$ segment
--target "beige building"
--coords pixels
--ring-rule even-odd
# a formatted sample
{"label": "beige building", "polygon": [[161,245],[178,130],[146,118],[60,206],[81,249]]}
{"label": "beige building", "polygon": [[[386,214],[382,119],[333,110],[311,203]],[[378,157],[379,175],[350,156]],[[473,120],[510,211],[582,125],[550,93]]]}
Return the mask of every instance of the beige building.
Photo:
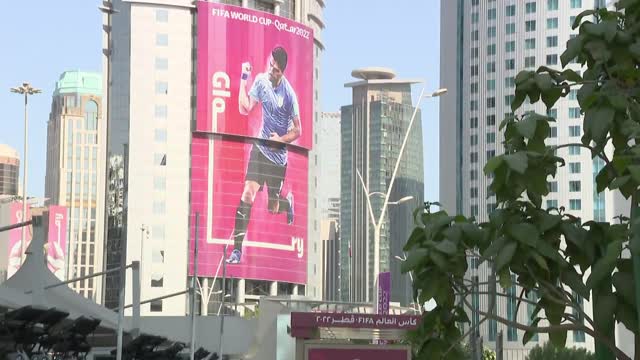
{"label": "beige building", "polygon": [[[68,207],[68,238],[66,279],[71,279],[102,271],[104,238],[104,202],[105,140],[104,136],[106,127],[102,120],[102,78],[99,73],[68,71],[62,74],[57,82],[53,96],[47,132],[47,164],[45,184],[45,195],[48,205],[60,205]],[[93,278],[76,282],[71,285],[80,294],[99,302],[101,289],[100,278]]]}

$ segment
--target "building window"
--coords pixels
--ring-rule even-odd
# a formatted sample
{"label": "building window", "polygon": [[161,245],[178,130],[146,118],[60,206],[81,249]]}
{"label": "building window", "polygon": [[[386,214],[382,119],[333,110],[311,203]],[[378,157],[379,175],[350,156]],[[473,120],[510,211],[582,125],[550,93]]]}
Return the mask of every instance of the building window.
{"label": "building window", "polygon": [[495,98],[496,97],[490,97],[486,99],[486,102],[487,108],[495,108],[495,103],[496,105]]}
{"label": "building window", "polygon": [[487,203],[486,208],[487,213],[489,214],[495,211],[497,207],[498,206],[494,203]]}
{"label": "building window", "polygon": [[163,81],[157,81],[155,87],[155,93],[159,95],[164,95],[168,94],[168,83]]}
{"label": "building window", "polygon": [[159,166],[166,166],[166,154],[160,153],[155,153],[154,156],[154,165]]}
{"label": "building window", "polygon": [[556,138],[557,136],[557,127],[550,127],[549,134],[549,138]]}
{"label": "building window", "polygon": [[478,188],[476,187],[471,187],[470,190],[470,197],[475,199],[476,198],[478,197]]}
{"label": "building window", "polygon": [[558,185],[557,181],[551,181],[547,183],[549,184],[549,190],[551,193],[555,193],[558,192]]}
{"label": "building window", "polygon": [[570,181],[569,184],[569,191],[572,192],[580,192],[581,190],[581,182],[579,181]]}
{"label": "building window", "polygon": [[516,45],[515,41],[507,41],[505,44],[505,52],[515,52],[516,48]]}
{"label": "building window", "polygon": [[487,13],[488,19],[489,20],[495,20],[497,15],[496,9],[494,8],[490,9],[488,9],[488,15]]}
{"label": "building window", "polygon": [[471,57],[474,58],[478,58],[479,56],[479,48],[477,47],[473,47],[471,50]]}
{"label": "building window", "polygon": [[166,205],[165,201],[161,200],[157,200],[159,201],[153,201],[153,213],[157,215],[162,215],[166,213]]}
{"label": "building window", "polygon": [[89,101],[85,104],[84,115],[85,119],[84,124],[86,130],[91,131],[96,131],[98,126],[98,107],[96,101]]}
{"label": "building window", "polygon": [[168,10],[164,9],[157,9],[155,13],[156,21],[156,22],[163,23],[167,23],[168,21]]}
{"label": "building window", "polygon": [[163,57],[156,57],[155,60],[155,70],[161,71],[169,69],[168,68],[168,59]]}
{"label": "building window", "polygon": [[572,137],[576,137],[580,136],[580,127],[579,125],[569,126],[569,135]]}
{"label": "building window", "polygon": [[549,11],[558,10],[558,0],[547,0],[547,8]]}
{"label": "building window", "polygon": [[473,30],[471,34],[471,36],[472,40],[477,41],[479,40],[479,31],[477,30]]}
{"label": "building window", "polygon": [[535,67],[535,56],[528,56],[530,57],[525,57],[525,67]]}
{"label": "building window", "polygon": [[496,54],[496,46],[495,44],[491,44],[487,46],[487,55],[491,56]]}
{"label": "building window", "polygon": [[475,217],[478,216],[478,205],[471,205],[471,216]]}
{"label": "building window", "polygon": [[166,177],[160,176],[155,176],[154,179],[154,190],[161,191],[167,190],[166,189]]}
{"label": "building window", "polygon": [[478,135],[476,134],[474,134],[470,136],[470,145],[473,146],[477,145],[478,143]]}
{"label": "building window", "polygon": [[478,176],[478,174],[477,170],[470,170],[470,180],[477,180]]}
{"label": "building window", "polygon": [[526,32],[532,32],[536,31],[536,21],[534,20],[530,20],[525,22],[525,28]]}
{"label": "building window", "polygon": [[168,34],[160,33],[158,34],[156,34],[156,46],[168,46]]}
{"label": "building window", "polygon": [[546,64],[549,65],[557,65],[558,63],[558,58],[557,54],[551,54],[546,56]]}
{"label": "building window", "polygon": [[569,118],[575,119],[580,118],[580,108],[578,107],[571,107],[573,108],[569,108]]}
{"label": "building window", "polygon": [[152,253],[152,259],[153,263],[161,264],[164,263],[164,252],[165,251],[161,250],[154,249]]}
{"label": "building window", "polygon": [[573,146],[569,146],[569,155],[580,155],[581,151],[581,147],[579,146],[571,145]]}
{"label": "building window", "polygon": [[531,38],[529,39],[525,39],[525,49],[527,50],[531,50],[536,48],[536,43],[535,38]]}
{"label": "building window", "polygon": [[490,132],[486,134],[486,142],[489,143],[495,143],[495,138],[496,140],[495,133],[496,132]]}
{"label": "building window", "polygon": [[606,1],[608,0],[595,0],[594,7],[594,8],[598,9],[602,8],[606,8]]}
{"label": "building window", "polygon": [[548,116],[555,119],[557,118],[557,109],[553,108],[547,110],[547,116]]}
{"label": "building window", "polygon": [[577,210],[575,211],[581,210],[581,200],[579,199],[570,199],[570,210]]}
{"label": "building window", "polygon": [[515,5],[509,5],[507,6],[506,7],[506,16],[515,16],[516,14],[516,9]]}
{"label": "building window", "polygon": [[492,26],[488,28],[488,38],[495,38],[496,36],[496,27],[494,26]]}
{"label": "building window", "polygon": [[477,117],[474,117],[470,118],[470,128],[472,128],[473,129],[478,127],[478,119]]}
{"label": "building window", "polygon": [[[516,311],[517,305],[516,282],[515,275],[511,274],[511,281],[512,285],[507,289],[507,294],[508,298],[507,303],[507,317],[509,321],[516,322],[517,320],[517,315]],[[516,328],[512,326],[508,326],[507,333],[507,340],[512,342],[518,340],[517,332]]]}
{"label": "building window", "polygon": [[479,13],[477,12],[473,12],[471,15],[471,21],[473,24],[478,23],[479,19]]}
{"label": "building window", "polygon": [[554,208],[558,209],[558,200],[552,199],[548,200],[546,200],[546,203],[547,209]]}
{"label": "building window", "polygon": [[506,34],[515,34],[516,30],[516,24],[514,23],[509,23],[505,25],[506,30]]}
{"label": "building window", "polygon": [[556,36],[550,36],[546,38],[546,41],[547,47],[557,47],[558,45],[558,37]]}
{"label": "building window", "polygon": [[578,91],[576,89],[572,89],[569,93],[568,96],[569,100],[577,100],[577,95]]}
{"label": "building window", "polygon": [[153,312],[162,312],[162,300],[155,300],[150,303],[150,311]]}
{"label": "building window", "polygon": [[165,105],[155,105],[154,111],[154,115],[156,119],[166,119],[168,115],[167,108],[167,106]]}
{"label": "building window", "polygon": [[477,152],[473,152],[471,153],[470,154],[470,163],[477,163],[478,161],[478,154]]}
{"label": "building window", "polygon": [[471,76],[477,76],[479,71],[478,66],[479,65],[472,65],[471,68]]}
{"label": "building window", "polygon": [[152,238],[154,241],[161,242],[165,240],[165,229],[164,225],[153,225],[152,228]]}
{"label": "building window", "polygon": [[478,83],[476,82],[470,84],[470,92],[473,94],[477,93],[479,88]]}
{"label": "building window", "polygon": [[495,157],[495,150],[490,150],[486,151],[486,156],[487,160],[491,159],[491,158]]}
{"label": "building window", "polygon": [[475,111],[473,110],[478,110],[478,102],[475,100],[471,100],[470,103],[470,110]]}
{"label": "building window", "polygon": [[494,115],[488,115],[486,118],[487,122],[487,126],[495,126],[496,122],[496,116]]}
{"label": "building window", "polygon": [[534,2],[527,2],[525,6],[525,13],[528,14],[535,13],[536,11],[536,3]]}
{"label": "building window", "polygon": [[472,0],[472,5],[475,6],[479,5],[479,0]]}
{"label": "building window", "polygon": [[488,62],[486,68],[488,73],[495,73],[496,69],[495,65],[495,61],[491,61],[493,62]]}
{"label": "building window", "polygon": [[582,0],[572,0],[570,1],[571,7],[572,9],[581,8],[582,6]]}
{"label": "building window", "polygon": [[515,68],[515,59],[508,59],[506,60],[505,61],[505,69],[508,70],[514,70]]}
{"label": "building window", "polygon": [[154,137],[155,141],[161,143],[165,143],[167,140],[167,133],[166,129],[155,129],[154,133]]}
{"label": "building window", "polygon": [[508,88],[514,88],[515,86],[515,77],[506,77],[505,80],[505,87]]}
{"label": "building window", "polygon": [[569,172],[572,174],[579,174],[581,171],[581,163],[577,162],[573,162],[569,163]]}
{"label": "building window", "polygon": [[[583,331],[575,330],[573,332],[573,341],[576,343],[584,343],[585,341],[585,334]],[[577,303],[581,310],[583,309],[584,301],[582,297],[578,294],[574,292],[573,291],[573,295],[575,298]],[[581,312],[574,308],[573,311],[573,315],[578,319],[580,323],[584,324],[584,318]]]}
{"label": "building window", "polygon": [[515,95],[506,95],[505,98],[505,106],[510,106],[514,99],[515,99]]}

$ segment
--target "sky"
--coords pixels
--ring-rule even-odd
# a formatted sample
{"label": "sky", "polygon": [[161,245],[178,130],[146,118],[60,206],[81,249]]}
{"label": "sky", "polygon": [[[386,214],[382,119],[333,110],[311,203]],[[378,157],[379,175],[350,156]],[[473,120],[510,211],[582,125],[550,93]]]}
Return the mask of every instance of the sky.
{"label": "sky", "polygon": [[[3,51],[0,57],[0,105],[3,111],[0,117],[0,143],[7,144],[18,150],[23,159],[24,110],[22,97],[9,92],[9,88],[27,81],[44,92],[30,98],[29,123],[28,192],[30,196],[43,196],[46,170],[46,133],[53,89],[61,73],[68,70],[101,71],[101,15],[98,8],[102,1],[92,0],[60,1],[54,6],[41,6],[31,1],[12,1],[9,10],[0,12],[0,47]],[[424,80],[428,91],[436,90],[439,86],[439,0],[326,0],[324,19],[326,28],[322,35],[326,50],[323,55],[321,67],[321,111],[336,111],[351,101],[351,93],[343,84],[352,80],[350,74],[353,69],[370,66],[392,67],[400,78],[419,78]],[[438,196],[438,100],[424,100],[422,106],[425,170],[425,200],[436,201]],[[415,85],[414,90],[414,103],[421,89],[423,85]]]}

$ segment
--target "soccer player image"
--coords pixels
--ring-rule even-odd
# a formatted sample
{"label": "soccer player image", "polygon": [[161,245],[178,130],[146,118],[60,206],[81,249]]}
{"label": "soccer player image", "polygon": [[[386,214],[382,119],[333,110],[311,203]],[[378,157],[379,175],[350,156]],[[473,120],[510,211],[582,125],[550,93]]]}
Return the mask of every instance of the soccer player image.
{"label": "soccer player image", "polygon": [[247,93],[248,82],[251,76],[252,67],[250,63],[242,63],[242,75],[239,91],[239,113],[247,116],[258,104],[262,104],[262,125],[256,141],[252,146],[249,158],[242,195],[236,211],[234,229],[231,236],[234,241],[234,248],[226,262],[230,264],[239,264],[242,257],[242,246],[250,220],[252,206],[258,192],[266,186],[268,190],[268,212],[277,215],[286,213],[287,224],[292,225],[294,221],[294,197],[290,191],[285,197],[281,194],[287,168],[287,151],[286,144],[294,142],[302,134],[297,97],[291,85],[284,75],[287,66],[288,56],[284,47],[275,47],[269,56],[266,72],[258,74]]}

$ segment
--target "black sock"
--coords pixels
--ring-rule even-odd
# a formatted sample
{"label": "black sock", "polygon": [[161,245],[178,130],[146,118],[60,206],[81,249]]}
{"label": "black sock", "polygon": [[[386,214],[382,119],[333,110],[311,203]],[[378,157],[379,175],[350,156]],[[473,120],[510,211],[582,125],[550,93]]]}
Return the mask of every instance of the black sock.
{"label": "black sock", "polygon": [[286,212],[289,210],[290,204],[288,200],[288,199],[280,197],[279,200],[278,198],[279,204],[278,213],[281,213]]}
{"label": "black sock", "polygon": [[242,243],[245,237],[249,222],[251,212],[252,204],[250,203],[246,203],[241,200],[238,206],[235,216],[235,225],[233,234],[234,244],[234,249],[241,251],[242,249]]}

